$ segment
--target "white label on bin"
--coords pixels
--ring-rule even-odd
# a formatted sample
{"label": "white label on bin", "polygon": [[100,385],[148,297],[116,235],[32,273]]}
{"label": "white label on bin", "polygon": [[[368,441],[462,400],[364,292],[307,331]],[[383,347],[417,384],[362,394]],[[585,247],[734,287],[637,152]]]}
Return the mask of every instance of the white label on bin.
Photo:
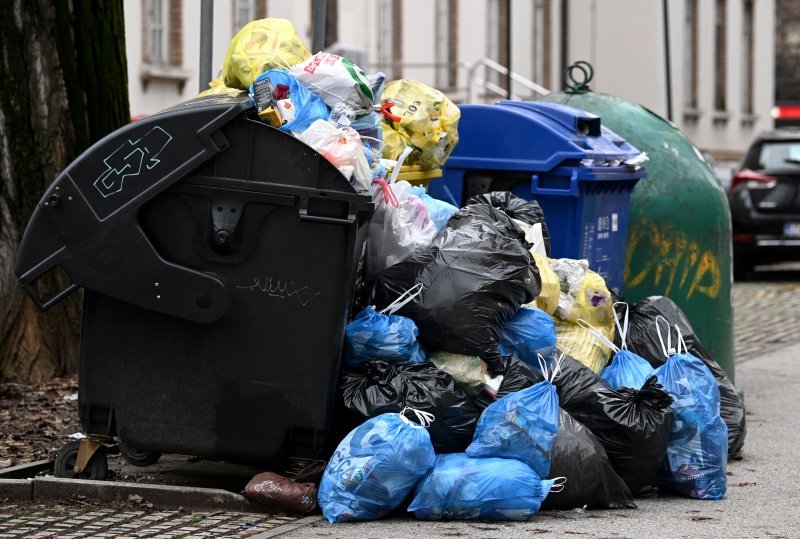
{"label": "white label on bin", "polygon": [[611,218],[611,228],[612,232],[617,232],[618,230],[618,214],[616,213],[612,213]]}

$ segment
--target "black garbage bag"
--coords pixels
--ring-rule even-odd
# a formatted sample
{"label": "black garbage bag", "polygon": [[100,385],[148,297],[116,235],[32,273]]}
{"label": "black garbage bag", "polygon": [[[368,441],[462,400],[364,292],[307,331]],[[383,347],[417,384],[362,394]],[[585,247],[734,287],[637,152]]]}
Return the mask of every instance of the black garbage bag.
{"label": "black garbage bag", "polygon": [[[646,359],[655,369],[666,362],[655,328],[656,317],[661,316],[669,323],[672,342],[676,344],[678,337],[674,327],[676,323],[679,327],[687,347],[688,353],[703,361],[712,373],[717,382],[720,393],[720,414],[728,429],[728,458],[740,458],[746,435],[746,419],[744,402],[729,377],[700,341],[685,314],[671,299],[661,296],[652,296],[632,306],[630,310],[627,340],[628,349]],[[662,323],[662,331],[666,331],[666,325]]]}
{"label": "black garbage bag", "polygon": [[503,374],[503,379],[500,385],[497,393],[494,397],[485,391],[473,397],[473,401],[483,410],[496,400],[514,392],[530,387],[539,382],[544,380],[539,370],[534,370],[524,362],[512,355],[503,357],[503,369],[499,374]]}
{"label": "black garbage bag", "polygon": [[672,399],[657,382],[656,377],[651,377],[640,390],[625,388],[613,390],[587,367],[573,358],[565,355],[561,364],[561,369],[553,381],[558,391],[561,407],[592,432],[603,445],[613,468],[628,486],[634,495],[644,488],[655,484],[657,472],[665,457],[670,433],[672,418],[670,407]]}
{"label": "black garbage bag", "polygon": [[478,356],[485,361],[491,374],[503,369],[498,347],[503,326],[514,314],[522,304],[532,301],[539,292],[540,284],[535,264],[525,245],[494,224],[482,219],[475,220],[455,230],[446,225],[430,247],[418,251],[402,262],[383,270],[375,279],[372,292],[372,303],[382,309],[419,282],[424,286],[422,292],[396,313],[413,319],[420,331],[419,339],[427,349]]}
{"label": "black garbage bag", "polygon": [[524,232],[516,222],[505,212],[486,203],[475,203],[466,205],[451,216],[445,227],[454,230],[479,222],[490,224],[495,227],[497,231],[510,238],[516,239],[523,243],[528,250],[531,246],[525,242],[525,236]]}
{"label": "black garbage bag", "polygon": [[465,395],[455,388],[453,378],[430,363],[397,365],[379,361],[367,361],[343,372],[340,380],[339,393],[346,411],[339,420],[346,422],[348,431],[372,417],[389,412],[401,412],[406,406],[433,414],[435,418],[428,430],[436,453],[450,453],[463,452],[471,442],[481,410]]}
{"label": "black garbage bag", "polygon": [[550,235],[545,220],[544,212],[537,201],[533,200],[526,200],[515,195],[508,191],[495,191],[474,196],[467,201],[467,204],[476,204],[481,203],[488,204],[503,211],[512,218],[531,225],[541,222],[542,228],[542,233],[547,256],[550,256],[551,249]]}
{"label": "black garbage bag", "polygon": [[551,460],[549,478],[566,477],[566,482],[562,491],[548,496],[542,505],[542,509],[565,510],[587,506],[590,509],[636,509],[632,494],[626,484],[613,469],[603,446],[591,431],[577,421],[568,413],[561,408],[557,437]]}

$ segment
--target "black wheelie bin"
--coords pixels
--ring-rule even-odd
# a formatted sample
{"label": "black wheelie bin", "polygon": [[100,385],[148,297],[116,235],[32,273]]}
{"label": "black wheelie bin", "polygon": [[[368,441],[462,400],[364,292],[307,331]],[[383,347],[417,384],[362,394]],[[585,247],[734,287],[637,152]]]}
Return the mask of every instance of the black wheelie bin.
{"label": "black wheelie bin", "polygon": [[[345,328],[363,260],[367,224],[374,207],[369,194],[359,194],[331,163],[294,137],[259,122],[248,97],[198,98],[123,127],[92,146],[61,173],[43,197],[26,228],[15,271],[30,296],[43,311],[79,287],[85,290],[80,344],[79,419],[93,447],[60,458],[79,471],[90,456],[96,473],[106,462],[91,451],[116,438],[130,460],[144,464],[160,453],[179,453],[237,462],[266,463],[278,457],[318,458],[326,447]],[[60,266],[73,283],[51,298],[40,298],[36,279]]]}

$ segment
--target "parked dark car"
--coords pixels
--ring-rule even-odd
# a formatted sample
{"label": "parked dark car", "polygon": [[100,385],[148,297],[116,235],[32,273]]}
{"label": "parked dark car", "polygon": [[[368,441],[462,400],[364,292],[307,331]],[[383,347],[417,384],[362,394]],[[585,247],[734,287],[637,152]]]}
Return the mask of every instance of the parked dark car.
{"label": "parked dark car", "polygon": [[748,149],[741,168],[732,178],[729,196],[733,227],[734,273],[737,278],[744,278],[758,265],[791,260],[800,260],[800,129],[780,129],[759,135]]}

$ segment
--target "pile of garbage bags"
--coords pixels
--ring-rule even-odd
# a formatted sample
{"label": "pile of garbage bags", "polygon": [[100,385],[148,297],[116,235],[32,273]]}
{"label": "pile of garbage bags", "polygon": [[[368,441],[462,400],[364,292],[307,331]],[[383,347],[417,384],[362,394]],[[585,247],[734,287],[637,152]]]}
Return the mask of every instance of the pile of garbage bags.
{"label": "pile of garbage bags", "polygon": [[[410,79],[386,82],[383,73],[367,74],[348,59],[326,52],[310,53],[287,20],[267,19],[246,25],[232,41],[222,73],[207,93],[249,91],[260,120],[303,141],[334,164],[357,192],[372,194],[376,209],[368,227],[361,286],[346,330],[333,430],[342,434],[319,482],[316,501],[329,522],[372,520],[403,509],[424,520],[453,519],[527,520],[541,509],[634,509],[636,497],[661,489],[697,499],[719,499],[726,494],[726,459],[740,455],[746,431],[744,405],[727,376],[697,338],[683,312],[667,298],[653,297],[631,307],[615,301],[601,276],[584,260],[552,259],[546,217],[538,203],[507,192],[489,192],[470,198],[461,209],[430,197],[422,186],[396,180],[403,163],[429,169],[442,166],[458,141],[458,109],[439,91]],[[249,497],[297,512],[313,510],[314,485],[269,476],[247,487]]]}

